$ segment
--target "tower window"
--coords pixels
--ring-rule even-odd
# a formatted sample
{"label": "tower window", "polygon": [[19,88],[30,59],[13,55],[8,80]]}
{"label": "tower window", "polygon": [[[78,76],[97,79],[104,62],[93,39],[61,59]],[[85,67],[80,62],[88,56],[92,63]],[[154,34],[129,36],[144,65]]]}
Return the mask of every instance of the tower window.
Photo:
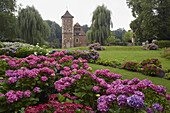
{"label": "tower window", "polygon": [[69,40],[65,40],[66,43],[70,41]]}
{"label": "tower window", "polygon": [[79,41],[78,37],[77,39],[76,37],[76,43],[80,42]]}

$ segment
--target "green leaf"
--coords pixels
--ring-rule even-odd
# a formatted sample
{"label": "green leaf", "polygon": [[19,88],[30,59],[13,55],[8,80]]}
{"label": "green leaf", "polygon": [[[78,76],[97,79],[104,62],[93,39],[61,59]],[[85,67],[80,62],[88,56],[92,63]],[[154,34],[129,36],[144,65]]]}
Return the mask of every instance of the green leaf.
{"label": "green leaf", "polygon": [[65,98],[66,97],[62,96],[57,99],[61,102],[65,99]]}

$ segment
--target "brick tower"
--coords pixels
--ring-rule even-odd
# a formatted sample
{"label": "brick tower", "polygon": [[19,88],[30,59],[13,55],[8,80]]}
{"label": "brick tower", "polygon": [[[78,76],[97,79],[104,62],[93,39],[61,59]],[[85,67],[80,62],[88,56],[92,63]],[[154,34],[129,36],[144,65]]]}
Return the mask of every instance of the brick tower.
{"label": "brick tower", "polygon": [[73,29],[74,31],[73,26],[73,18],[74,18],[67,10],[66,13],[61,17],[62,21],[62,48],[70,48],[74,47],[74,32]]}

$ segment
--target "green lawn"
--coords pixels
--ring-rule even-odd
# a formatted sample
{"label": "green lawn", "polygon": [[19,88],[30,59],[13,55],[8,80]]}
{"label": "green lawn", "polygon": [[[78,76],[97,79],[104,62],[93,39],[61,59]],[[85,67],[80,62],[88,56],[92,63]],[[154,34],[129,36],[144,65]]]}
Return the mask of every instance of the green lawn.
{"label": "green lawn", "polygon": [[163,58],[160,53],[161,53],[161,49],[157,50],[144,50],[140,48],[142,47],[138,46],[107,46],[105,51],[99,51],[100,55],[101,58],[104,59],[108,59],[113,60],[117,59],[119,61],[124,64],[128,61],[141,62],[146,59],[151,58],[155,58],[160,60],[163,67],[163,69],[167,69],[170,68],[170,60]]}

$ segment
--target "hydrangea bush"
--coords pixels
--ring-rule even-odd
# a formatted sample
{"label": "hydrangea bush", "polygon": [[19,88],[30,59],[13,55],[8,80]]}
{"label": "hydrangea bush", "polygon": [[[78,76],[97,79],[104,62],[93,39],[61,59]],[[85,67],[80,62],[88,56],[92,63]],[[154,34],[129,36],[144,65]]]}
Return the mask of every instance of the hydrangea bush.
{"label": "hydrangea bush", "polygon": [[124,68],[128,70],[134,71],[138,71],[142,72],[146,75],[151,75],[151,76],[155,75],[153,76],[160,74],[162,70],[161,71],[162,66],[159,60],[157,59],[147,59],[145,60],[144,60],[139,64],[135,62],[128,62],[124,65],[123,69]]}
{"label": "hydrangea bush", "polygon": [[148,44],[141,47],[145,50],[158,50],[158,45],[154,44],[156,43],[150,43],[152,44]]}
{"label": "hydrangea bush", "polygon": [[3,81],[0,82],[0,112],[19,112],[24,111],[28,113],[31,112],[56,112],[54,113],[61,112],[94,112],[124,112],[128,113],[139,112],[146,112],[150,113],[150,111],[157,112],[169,112],[170,106],[170,95],[166,95],[166,89],[162,86],[158,85],[154,85],[151,81],[146,79],[141,81],[137,77],[131,80],[127,79],[123,80],[122,76],[118,74],[112,73],[107,69],[97,70],[93,73],[91,68],[87,64],[88,61],[82,58],[78,58],[73,55],[68,55],[68,51],[62,51],[60,52],[56,52],[47,56],[39,56],[31,55],[27,57],[23,58],[14,58],[4,55],[0,56],[0,68],[4,69],[0,76],[3,77]]}
{"label": "hydrangea bush", "polygon": [[35,56],[42,55],[46,55],[48,51],[43,47],[44,48],[40,47],[39,46],[38,44],[35,46],[28,44],[20,43],[16,42],[16,43],[7,42],[3,42],[2,44],[1,42],[0,55],[5,55],[14,57],[23,58],[28,56],[32,54],[37,55]]}

